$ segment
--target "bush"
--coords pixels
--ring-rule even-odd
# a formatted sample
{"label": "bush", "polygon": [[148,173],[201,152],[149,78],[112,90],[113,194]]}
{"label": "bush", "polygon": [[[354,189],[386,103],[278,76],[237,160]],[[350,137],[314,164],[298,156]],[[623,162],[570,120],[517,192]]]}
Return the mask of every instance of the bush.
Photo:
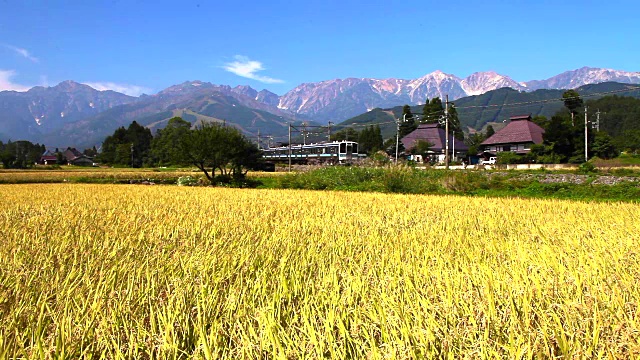
{"label": "bush", "polygon": [[184,177],[179,177],[177,180],[177,185],[180,186],[194,186],[198,184],[198,179],[195,178],[191,176],[182,176]]}
{"label": "bush", "polygon": [[509,151],[505,151],[503,152],[499,152],[497,155],[497,163],[500,164],[514,164],[521,163],[523,159],[522,158],[521,156],[513,152]]}
{"label": "bush", "polygon": [[590,162],[585,162],[581,164],[580,164],[578,168],[578,171],[581,173],[585,174],[594,173],[598,172],[598,171],[594,164]]}

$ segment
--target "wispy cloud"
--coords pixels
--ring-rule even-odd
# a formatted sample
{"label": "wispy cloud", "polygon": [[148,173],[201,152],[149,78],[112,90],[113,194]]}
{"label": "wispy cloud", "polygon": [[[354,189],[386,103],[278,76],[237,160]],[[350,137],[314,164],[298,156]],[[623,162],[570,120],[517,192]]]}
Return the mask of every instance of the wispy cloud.
{"label": "wispy cloud", "polygon": [[6,90],[21,91],[26,91],[30,89],[30,86],[23,85],[12,82],[11,78],[15,76],[16,72],[12,70],[0,70],[0,91]]}
{"label": "wispy cloud", "polygon": [[111,82],[84,82],[84,84],[89,86],[95,89],[100,91],[111,90],[122,93],[132,96],[139,96],[143,94],[148,94],[152,92],[152,89],[145,87],[136,85],[122,84],[115,83]]}
{"label": "wispy cloud", "polygon": [[34,56],[27,50],[26,49],[7,44],[3,44],[5,47],[12,50],[21,56],[33,62],[38,63],[39,59]]}
{"label": "wispy cloud", "polygon": [[236,55],[233,62],[226,63],[223,67],[226,71],[233,73],[239,76],[270,84],[277,83],[283,83],[284,81],[280,79],[276,79],[271,77],[255,74],[260,71],[265,70],[262,63],[258,61],[252,60],[245,56],[240,55]]}

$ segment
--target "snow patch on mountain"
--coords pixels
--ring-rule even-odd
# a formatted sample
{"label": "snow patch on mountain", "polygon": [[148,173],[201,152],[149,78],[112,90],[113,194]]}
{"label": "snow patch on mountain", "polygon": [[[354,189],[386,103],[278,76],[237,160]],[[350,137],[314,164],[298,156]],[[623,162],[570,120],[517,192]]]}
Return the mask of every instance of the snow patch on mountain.
{"label": "snow patch on mountain", "polygon": [[640,83],[640,72],[631,72],[600,68],[583,67],[576,70],[568,71],[544,80],[533,80],[525,83],[527,86],[527,90],[531,91],[539,89],[570,89],[589,84],[594,84],[611,81],[623,83],[628,83],[635,84]]}

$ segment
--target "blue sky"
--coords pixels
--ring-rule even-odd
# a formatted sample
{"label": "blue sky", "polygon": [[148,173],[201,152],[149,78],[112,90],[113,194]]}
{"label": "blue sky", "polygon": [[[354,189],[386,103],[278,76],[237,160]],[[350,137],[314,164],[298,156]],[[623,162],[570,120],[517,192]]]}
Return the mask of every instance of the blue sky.
{"label": "blue sky", "polygon": [[588,66],[640,72],[640,2],[634,1],[452,1],[288,1],[120,1],[54,1],[0,0],[0,90],[23,90],[36,85],[52,86],[64,80],[83,82],[100,89],[113,89],[131,94],[154,93],[172,85],[190,80],[199,80],[228,85],[249,85],[259,90],[264,87],[281,95],[301,83],[349,77],[396,78],[413,79],[439,69],[463,78],[474,72],[492,70],[520,81],[548,78],[564,71]]}

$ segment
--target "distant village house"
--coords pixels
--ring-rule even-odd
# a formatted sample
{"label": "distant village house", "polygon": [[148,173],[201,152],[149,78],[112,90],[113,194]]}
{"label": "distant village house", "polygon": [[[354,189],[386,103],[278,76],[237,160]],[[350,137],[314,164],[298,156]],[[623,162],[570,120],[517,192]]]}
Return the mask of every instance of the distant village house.
{"label": "distant village house", "polygon": [[38,162],[39,164],[44,165],[53,165],[57,164],[57,155],[53,152],[49,150],[46,150],[41,156]]}
{"label": "distant village house", "polygon": [[[429,159],[421,159],[425,162],[431,162],[440,163],[445,161],[446,145],[446,141],[445,130],[438,124],[419,124],[418,128],[401,139],[403,145],[408,153],[415,145],[419,141],[425,141],[432,144],[428,153]],[[456,161],[464,158],[468,150],[468,146],[461,141],[456,139],[451,135],[449,135],[449,152],[451,157],[451,161]]]}
{"label": "distant village house", "polygon": [[63,156],[67,164],[71,165],[80,166],[94,166],[95,164],[92,157],[88,157],[76,149],[69,147],[63,152]]}
{"label": "distant village house", "polygon": [[508,151],[523,155],[529,153],[533,144],[542,144],[545,130],[538,125],[531,121],[531,115],[515,116],[510,118],[510,122],[503,128],[481,143],[482,153],[480,155],[486,158],[491,156],[495,156],[500,152]]}

